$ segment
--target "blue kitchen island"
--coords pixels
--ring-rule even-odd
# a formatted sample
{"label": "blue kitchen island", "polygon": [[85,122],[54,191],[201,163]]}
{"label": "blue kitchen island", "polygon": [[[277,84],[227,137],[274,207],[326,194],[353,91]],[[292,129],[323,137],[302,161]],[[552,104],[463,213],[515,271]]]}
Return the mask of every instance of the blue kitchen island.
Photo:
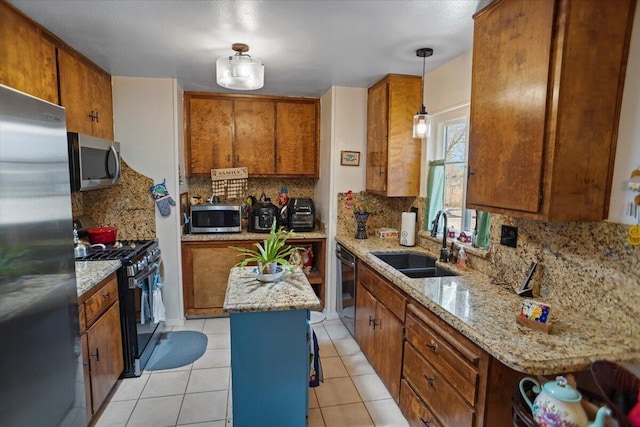
{"label": "blue kitchen island", "polygon": [[257,280],[253,267],[233,267],[230,272],[223,310],[230,312],[233,423],[235,427],[298,427],[306,425],[308,406],[308,390],[310,367],[310,345],[309,310],[320,308],[320,303],[304,273],[298,268],[292,273],[286,272],[279,281],[264,283]]}

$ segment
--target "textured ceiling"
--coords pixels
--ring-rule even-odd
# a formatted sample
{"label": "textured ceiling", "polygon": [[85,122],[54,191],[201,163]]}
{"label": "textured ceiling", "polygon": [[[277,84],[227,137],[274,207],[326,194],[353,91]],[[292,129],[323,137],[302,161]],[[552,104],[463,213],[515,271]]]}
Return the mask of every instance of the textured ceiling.
{"label": "textured ceiling", "polygon": [[262,89],[245,93],[320,97],[330,86],[367,87],[387,73],[421,74],[423,60],[415,55],[415,50],[422,47],[434,48],[434,55],[426,60],[427,72],[469,50],[472,46],[473,14],[487,4],[489,0],[299,1],[234,1],[224,0],[214,1],[56,0],[8,0],[14,5],[114,76],[177,78],[184,90],[195,91],[230,92],[215,84],[215,62],[218,57],[232,54],[231,44],[237,42],[250,44],[250,53],[265,63],[265,84]]}

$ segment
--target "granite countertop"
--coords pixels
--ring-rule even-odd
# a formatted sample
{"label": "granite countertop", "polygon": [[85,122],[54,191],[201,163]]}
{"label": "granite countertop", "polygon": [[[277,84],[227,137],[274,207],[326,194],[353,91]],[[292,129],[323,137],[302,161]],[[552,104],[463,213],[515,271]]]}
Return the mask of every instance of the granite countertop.
{"label": "granite countertop", "polygon": [[320,303],[305,275],[298,266],[293,273],[285,272],[280,280],[276,282],[262,283],[255,278],[254,267],[233,267],[230,272],[223,308],[228,312],[243,312],[276,311],[310,309],[320,309]]}
{"label": "granite countertop", "polygon": [[511,290],[499,285],[493,284],[490,277],[472,270],[459,271],[453,264],[440,264],[457,272],[459,276],[414,279],[408,278],[374,256],[371,252],[392,252],[409,251],[434,255],[420,247],[404,247],[395,242],[374,237],[363,240],[337,235],[336,240],[397,286],[508,367],[531,375],[545,375],[585,369],[595,360],[607,360],[620,363],[637,362],[640,358],[640,338],[623,335],[611,325],[593,320],[588,313],[580,313],[552,304],[551,317],[554,331],[550,334],[520,326],[515,319],[523,299]]}
{"label": "granite countertop", "polygon": [[[211,233],[189,234],[182,234],[181,241],[215,241],[238,240],[264,240],[269,233],[261,233],[249,232],[245,230],[239,233]],[[326,231],[313,231],[311,232],[296,232],[296,236],[291,238],[291,240],[304,239],[309,239],[326,238]]]}
{"label": "granite countertop", "polygon": [[96,285],[106,278],[112,273],[119,269],[121,265],[120,261],[81,261],[79,262],[75,262],[76,270],[77,292],[79,298],[80,298],[92,289]]}

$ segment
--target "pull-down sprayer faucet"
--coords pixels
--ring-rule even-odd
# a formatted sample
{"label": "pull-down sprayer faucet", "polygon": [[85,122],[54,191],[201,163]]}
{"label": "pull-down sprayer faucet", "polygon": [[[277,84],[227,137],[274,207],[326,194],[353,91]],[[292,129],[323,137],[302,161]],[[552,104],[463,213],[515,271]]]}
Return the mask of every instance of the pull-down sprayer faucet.
{"label": "pull-down sprayer faucet", "polygon": [[440,218],[441,214],[444,219],[443,229],[442,234],[443,234],[442,247],[440,251],[440,261],[444,262],[448,262],[451,255],[451,251],[447,248],[447,244],[446,240],[447,236],[447,215],[445,210],[438,211],[434,220],[432,226],[431,236],[436,237]]}

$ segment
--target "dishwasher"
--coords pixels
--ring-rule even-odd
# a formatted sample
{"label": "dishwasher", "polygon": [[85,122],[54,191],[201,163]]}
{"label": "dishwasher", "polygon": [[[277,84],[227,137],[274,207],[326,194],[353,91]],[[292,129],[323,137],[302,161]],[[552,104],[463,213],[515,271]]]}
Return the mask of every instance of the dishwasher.
{"label": "dishwasher", "polygon": [[336,256],[338,261],[337,278],[337,299],[336,304],[338,315],[353,337],[355,337],[355,319],[356,297],[356,256],[337,242],[336,247]]}

